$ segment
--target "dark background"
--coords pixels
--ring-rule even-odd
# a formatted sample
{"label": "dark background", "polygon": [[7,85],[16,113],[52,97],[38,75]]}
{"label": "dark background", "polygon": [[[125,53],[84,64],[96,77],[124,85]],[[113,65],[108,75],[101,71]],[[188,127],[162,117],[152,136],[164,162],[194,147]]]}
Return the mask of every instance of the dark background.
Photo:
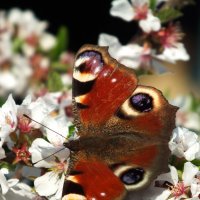
{"label": "dark background", "polygon": [[[73,51],[77,51],[83,44],[88,43],[97,44],[98,35],[103,32],[108,33],[114,35],[118,37],[122,43],[126,43],[137,33],[138,29],[136,23],[133,22],[129,23],[117,18],[110,16],[109,12],[111,5],[111,0],[72,0],[62,1],[58,0],[54,1],[23,0],[22,0],[2,0],[0,6],[0,8],[8,10],[14,7],[17,7],[23,9],[28,9],[32,10],[39,19],[49,21],[49,31],[55,33],[62,24],[68,27],[70,35],[69,45],[69,49]],[[184,16],[179,19],[181,23],[183,32],[187,33],[186,34],[184,40],[186,46],[188,51],[191,56],[191,60],[190,62],[193,67],[194,76],[198,79],[197,72],[198,72],[200,78],[200,67],[196,67],[200,64],[200,58],[198,61],[198,48],[200,48],[200,42],[198,36],[200,32],[200,23],[199,19],[200,15],[200,2],[197,0],[196,6],[190,6],[183,8]]]}

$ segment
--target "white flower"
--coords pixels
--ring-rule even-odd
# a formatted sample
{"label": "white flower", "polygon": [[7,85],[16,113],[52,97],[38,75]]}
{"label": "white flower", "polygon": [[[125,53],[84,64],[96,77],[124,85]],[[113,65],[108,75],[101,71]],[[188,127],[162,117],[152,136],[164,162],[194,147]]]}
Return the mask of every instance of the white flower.
{"label": "white flower", "polygon": [[153,31],[157,31],[160,30],[161,26],[161,24],[159,18],[156,17],[152,15],[153,14],[149,11],[147,15],[147,18],[142,20],[140,20],[139,25],[141,27],[144,32],[149,33]]}
{"label": "white flower", "polygon": [[0,199],[3,200],[9,200],[13,199],[22,200],[33,199],[36,195],[35,193],[34,195],[32,188],[29,186],[23,183],[20,183],[18,179],[8,179],[10,180],[6,181],[6,193],[4,187],[4,193],[3,191],[1,195],[0,193]]}
{"label": "white flower", "polygon": [[[18,117],[24,116],[22,115],[25,114],[32,118],[32,119],[37,121],[37,122],[41,123],[46,116],[48,116],[48,114],[52,112],[55,108],[53,105],[49,105],[45,103],[45,101],[41,98],[36,99],[38,100],[32,101],[32,100],[31,96],[27,96],[24,100],[20,106],[18,106]],[[30,124],[31,127],[36,129],[41,128],[41,125],[33,121]]]}
{"label": "white flower", "polygon": [[69,118],[72,116],[68,116],[66,112],[66,108],[70,108],[72,105],[72,91],[70,90],[66,92],[60,92],[48,93],[46,94],[42,97],[41,97],[45,102],[46,104],[50,106],[54,106],[56,108],[54,109],[59,111],[59,115],[65,115]]}
{"label": "white flower", "polygon": [[[37,138],[39,139],[34,140],[29,150],[31,152],[32,156],[32,161],[33,163],[38,162],[34,165],[37,167],[41,167],[48,168],[50,171],[44,174],[43,176],[36,178],[34,182],[35,188],[37,192],[40,196],[50,196],[54,195],[57,200],[61,199],[62,191],[63,186],[65,177],[65,173],[67,169],[68,165],[67,161],[69,157],[69,153],[70,153],[68,149],[61,147],[56,147],[43,139]],[[58,153],[54,154],[54,153],[58,151],[60,151]],[[41,161],[40,161],[41,159],[45,159]]]}
{"label": "white flower", "polygon": [[34,56],[35,52],[36,52],[36,48],[34,46],[27,44],[29,43],[24,43],[22,46],[22,50],[24,54],[27,58],[32,58],[30,57]]}
{"label": "white flower", "polygon": [[191,185],[191,189],[192,197],[197,197],[199,200],[200,190],[200,173],[198,173],[194,179],[192,181]]}
{"label": "white flower", "polygon": [[42,139],[38,139],[34,140],[29,150],[32,155],[32,162],[35,163],[36,161],[35,167],[41,167],[48,168],[49,172],[45,173],[43,176],[36,178],[34,182],[35,188],[39,195],[48,197],[53,195],[56,200],[61,198],[64,181],[65,177],[65,173],[68,167],[68,161],[70,152],[69,149],[65,148],[63,145],[69,133],[68,125],[70,125],[65,116],[59,116],[55,117],[49,116],[43,120],[43,124],[44,124],[49,128],[58,132],[58,134],[46,128],[44,128],[46,132],[47,138],[50,142],[50,143]]}
{"label": "white flower", "polygon": [[174,45],[170,47],[165,47],[163,52],[161,52],[163,53],[155,56],[156,57],[159,59],[173,63],[177,63],[175,62],[179,60],[187,61],[191,58],[190,57],[185,48],[183,44],[181,43],[174,43],[176,44],[172,44]]}
{"label": "white flower", "polygon": [[61,78],[63,85],[68,86],[72,85],[72,76],[68,74],[63,74],[62,73]]}
{"label": "white flower", "polygon": [[43,33],[47,26],[47,23],[43,21],[39,21],[34,15],[32,11],[28,10],[26,11],[22,11],[19,9],[11,9],[8,15],[8,20],[11,24],[19,26],[18,27],[18,36],[23,39],[27,39],[29,37],[33,35],[39,36]]}
{"label": "white flower", "polygon": [[29,63],[29,62],[26,58],[19,55],[15,55],[13,58],[13,67],[12,71],[15,77],[17,84],[13,89],[15,94],[19,94],[23,93],[23,92],[26,88],[29,83],[30,78],[32,74],[32,68]]}
{"label": "white flower", "polygon": [[[67,119],[65,115],[58,115],[56,116],[48,116],[44,119],[42,123],[47,127],[51,129],[50,131],[49,129],[45,128],[47,138],[51,144],[52,144],[56,147],[58,147],[62,146],[66,139],[69,133],[69,126],[72,125],[71,122],[67,121]],[[54,130],[57,132],[57,133],[56,133],[52,131],[51,130]],[[57,134],[58,132],[59,134]]]}
{"label": "white flower", "polygon": [[2,71],[4,72],[0,72],[0,94],[3,95],[4,95],[8,92],[6,91],[13,90],[13,88],[15,88],[17,84],[17,81],[13,74],[9,71]]}
{"label": "white flower", "polygon": [[2,141],[0,141],[0,160],[6,157],[5,152],[5,150],[1,147],[2,145]]}
{"label": "white flower", "polygon": [[[128,0],[114,0],[112,3],[112,8],[111,6],[110,14],[113,16],[119,17],[127,21],[136,20],[140,21],[139,22],[139,25],[142,29],[145,32],[149,33],[152,31],[157,31],[161,28],[161,24],[159,18],[153,16],[152,12],[149,7],[149,1],[147,0],[131,0],[131,2],[130,4]],[[158,0],[157,4],[160,3]]]}
{"label": "white flower", "polygon": [[172,138],[169,143],[169,147],[172,153],[173,154],[180,158],[184,157],[186,160],[190,161],[195,159],[200,153],[200,142],[197,134],[185,128],[177,127],[179,128],[174,129]]}
{"label": "white flower", "polygon": [[41,50],[47,51],[51,50],[55,45],[56,43],[56,39],[53,35],[48,33],[44,33],[40,38],[40,39],[39,43],[41,48],[43,49]]}
{"label": "white flower", "polygon": [[109,46],[109,48],[108,50],[112,57],[113,57],[119,61],[121,63],[128,67],[136,69],[137,68],[142,64],[140,63],[148,63],[150,59],[151,55],[151,49],[145,46],[143,47],[136,44],[121,45],[121,44],[118,39],[118,38],[115,37],[107,34],[100,34],[98,44],[101,46]]}
{"label": "white flower", "polygon": [[6,179],[3,172],[0,170],[0,182],[1,190],[3,195],[6,194],[9,189],[9,187]]}
{"label": "white flower", "polygon": [[15,199],[19,200],[34,199],[32,198],[36,196],[35,195],[32,190],[32,188],[27,185],[23,183],[20,183],[18,179],[12,179],[6,180],[4,174],[8,174],[8,170],[4,168],[3,168],[1,169],[0,170],[0,189],[2,193],[0,195],[0,199],[7,200]]}
{"label": "white flower", "polygon": [[28,84],[30,76],[32,75],[32,69],[30,65],[29,64],[28,60],[24,57],[20,55],[16,55],[16,54],[12,56],[12,59],[10,65],[10,69],[6,70],[0,72],[0,93],[4,94],[9,91],[11,91],[15,94],[20,94],[24,91]]}
{"label": "white flower", "polygon": [[16,118],[17,111],[17,107],[14,100],[13,99],[12,95],[9,95],[8,99],[7,100],[2,107],[1,109],[0,107],[0,138],[3,142],[5,140],[8,135],[16,129],[17,123],[17,116]]}
{"label": "white flower", "polygon": [[[0,53],[1,51],[0,56],[0,64],[1,64],[9,60],[11,57],[13,53],[12,54],[12,49],[11,36],[10,32],[6,31],[0,34]],[[1,15],[0,17],[1,19]]]}
{"label": "white flower", "polygon": [[[184,163],[184,168],[182,176],[182,180],[179,180],[178,173],[175,167],[171,166],[170,167],[170,173],[160,175],[144,194],[142,199],[145,200],[148,198],[148,200],[168,200],[166,199],[173,200],[179,200],[183,198],[189,199],[190,191],[191,184],[192,184],[195,177],[199,171],[198,167],[189,162]],[[155,182],[157,182],[160,184],[167,183],[168,189],[163,189],[162,187],[156,186],[155,187]]]}

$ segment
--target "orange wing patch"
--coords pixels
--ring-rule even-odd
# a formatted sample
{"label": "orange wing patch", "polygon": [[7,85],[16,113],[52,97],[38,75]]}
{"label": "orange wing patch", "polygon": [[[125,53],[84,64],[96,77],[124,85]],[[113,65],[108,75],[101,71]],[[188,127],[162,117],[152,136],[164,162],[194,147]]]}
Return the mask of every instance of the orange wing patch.
{"label": "orange wing patch", "polygon": [[[94,200],[92,199],[101,200],[108,200],[123,199],[123,198],[126,193],[125,187],[123,185],[119,180],[113,173],[104,163],[98,162],[89,162],[85,161],[87,162],[78,162],[74,168],[74,170],[78,171],[81,173],[80,174],[68,177],[67,180],[69,180],[79,184],[83,187],[84,194],[87,200]],[[63,195],[63,199],[66,198],[67,195]]]}

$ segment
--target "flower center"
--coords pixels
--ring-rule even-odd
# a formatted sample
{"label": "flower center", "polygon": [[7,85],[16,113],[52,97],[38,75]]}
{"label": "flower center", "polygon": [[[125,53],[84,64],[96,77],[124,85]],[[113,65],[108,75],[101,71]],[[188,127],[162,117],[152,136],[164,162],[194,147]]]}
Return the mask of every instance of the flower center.
{"label": "flower center", "polygon": [[5,122],[9,125],[12,127],[10,128],[14,128],[15,123],[14,122],[11,118],[10,116],[6,115],[5,118]]}
{"label": "flower center", "polygon": [[178,41],[182,39],[183,35],[181,32],[179,27],[174,25],[169,25],[168,27],[164,28],[161,29],[157,34],[160,40],[161,44],[165,47],[173,47],[174,44],[178,42]]}
{"label": "flower center", "polygon": [[60,174],[64,173],[66,170],[67,166],[65,162],[57,162],[55,166],[52,168],[50,169],[53,171]]}
{"label": "flower center", "polygon": [[186,190],[186,187],[185,187],[183,182],[178,182],[177,184],[169,187],[169,189],[170,189],[172,194],[175,198],[179,197],[184,194],[185,194]]}
{"label": "flower center", "polygon": [[31,155],[29,151],[28,152],[28,147],[26,143],[24,143],[24,144],[21,148],[17,148],[15,147],[14,146],[13,151],[16,155],[16,157],[14,161],[12,162],[17,163],[21,161],[25,162],[28,166],[30,158]]}
{"label": "flower center", "polygon": [[27,118],[23,116],[22,116],[18,118],[18,127],[22,133],[26,133],[30,132],[31,129],[30,124],[30,120]]}
{"label": "flower center", "polygon": [[136,20],[140,20],[148,18],[147,17],[148,9],[148,5],[146,4],[143,5],[135,6],[135,14],[134,19]]}

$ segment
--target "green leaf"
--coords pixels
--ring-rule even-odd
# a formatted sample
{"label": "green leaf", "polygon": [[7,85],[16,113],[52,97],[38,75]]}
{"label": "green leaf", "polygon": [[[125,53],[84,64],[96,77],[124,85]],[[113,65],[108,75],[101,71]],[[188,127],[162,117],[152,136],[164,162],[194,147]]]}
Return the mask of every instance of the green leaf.
{"label": "green leaf", "polygon": [[69,65],[58,62],[53,62],[51,65],[52,69],[58,72],[62,73],[66,73],[68,68],[71,66]]}
{"label": "green leaf", "polygon": [[200,167],[200,160],[196,159],[190,162],[194,163],[193,164],[199,167]]}
{"label": "green leaf", "polygon": [[6,101],[7,100],[1,97],[0,98],[0,108]]}
{"label": "green leaf", "polygon": [[183,174],[181,170],[177,170],[179,180],[182,180],[182,174]]}
{"label": "green leaf", "polygon": [[72,126],[69,126],[69,131],[68,138],[69,138],[74,135],[75,130],[75,126],[74,125],[70,125]]}
{"label": "green leaf", "polygon": [[156,7],[157,0],[149,0],[149,6],[152,11],[153,11],[157,8]]}
{"label": "green leaf", "polygon": [[191,111],[196,112],[197,112],[198,108],[200,108],[200,99],[196,98],[195,96],[191,96],[192,100],[191,107]]}
{"label": "green leaf", "polygon": [[7,162],[3,161],[1,161],[0,164],[0,169],[3,168],[5,168],[9,170],[10,171],[14,171],[15,167],[15,165],[13,165]]}
{"label": "green leaf", "polygon": [[13,40],[12,47],[13,52],[19,52],[22,47],[22,46],[24,42],[23,40],[19,38],[16,38]]}
{"label": "green leaf", "polygon": [[57,72],[53,72],[51,73],[50,73],[48,77],[47,86],[50,92],[54,92],[59,91],[63,89],[63,84],[60,76]]}
{"label": "green leaf", "polygon": [[160,19],[162,23],[165,23],[173,20],[177,18],[182,16],[183,15],[181,11],[180,13],[180,11],[173,8],[164,8],[166,9],[161,9],[161,10],[157,12],[156,16]]}
{"label": "green leaf", "polygon": [[62,26],[62,28],[61,26],[57,34],[57,38],[55,47],[51,50],[50,55],[51,59],[54,60],[58,60],[60,55],[65,51],[66,51],[66,50],[68,46],[68,31],[66,27]]}

